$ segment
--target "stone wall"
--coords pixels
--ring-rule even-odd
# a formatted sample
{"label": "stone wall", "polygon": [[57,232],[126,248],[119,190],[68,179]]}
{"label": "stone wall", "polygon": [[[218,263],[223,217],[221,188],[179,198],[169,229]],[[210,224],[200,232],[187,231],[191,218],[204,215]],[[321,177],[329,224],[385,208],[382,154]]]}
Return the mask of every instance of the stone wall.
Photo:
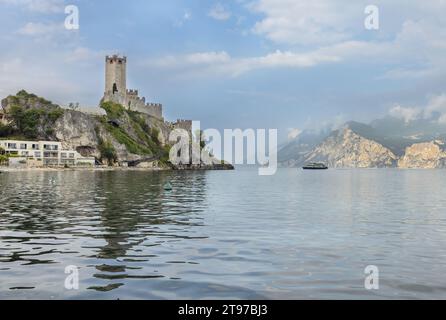
{"label": "stone wall", "polygon": [[162,110],[162,106],[161,104],[147,103],[149,104],[142,105],[138,105],[134,108],[131,108],[131,110],[140,112],[156,118],[161,120],[163,119]]}
{"label": "stone wall", "polygon": [[105,92],[102,101],[105,102],[111,102],[123,105],[123,106],[127,106],[127,102],[126,95],[121,93],[117,93],[113,94],[112,92]]}
{"label": "stone wall", "polygon": [[192,120],[184,120],[180,119],[173,123],[172,124],[173,128],[176,129],[183,129],[191,133],[192,133]]}

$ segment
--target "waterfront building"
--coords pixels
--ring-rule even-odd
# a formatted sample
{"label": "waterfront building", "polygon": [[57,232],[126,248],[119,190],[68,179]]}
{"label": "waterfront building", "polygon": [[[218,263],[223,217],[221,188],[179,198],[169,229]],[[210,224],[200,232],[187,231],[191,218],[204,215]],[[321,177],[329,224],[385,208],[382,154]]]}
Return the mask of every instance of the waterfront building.
{"label": "waterfront building", "polygon": [[51,141],[30,141],[8,140],[0,140],[0,146],[4,151],[5,154],[10,156],[10,165],[21,165],[33,167],[58,166],[95,166],[95,157],[84,157],[76,151],[72,150],[63,150],[61,142]]}

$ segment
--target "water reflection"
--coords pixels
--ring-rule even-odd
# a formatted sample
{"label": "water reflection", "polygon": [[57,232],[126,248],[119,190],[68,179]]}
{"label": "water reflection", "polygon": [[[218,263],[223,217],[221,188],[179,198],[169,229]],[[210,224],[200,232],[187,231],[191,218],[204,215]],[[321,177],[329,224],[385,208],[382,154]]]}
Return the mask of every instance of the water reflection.
{"label": "water reflection", "polygon": [[[206,205],[206,173],[194,173],[88,172],[44,172],[42,173],[23,173],[2,175],[0,187],[1,192],[0,213],[1,220],[0,247],[0,263],[7,263],[12,267],[41,264],[61,263],[60,254],[75,254],[90,261],[97,261],[93,277],[106,280],[163,278],[162,274],[131,274],[135,270],[140,270],[144,267],[132,267],[132,263],[146,262],[158,256],[145,253],[135,247],[149,247],[158,246],[169,241],[179,241],[183,239],[206,238],[195,233],[189,234],[189,227],[204,225],[200,214]],[[121,287],[123,283],[113,283],[102,286],[90,286],[91,290],[108,291]],[[173,191],[164,191],[163,186],[169,180],[173,186]],[[71,246],[74,238],[76,243],[82,243],[81,247]],[[78,241],[83,238],[100,240],[98,241]]]}
{"label": "water reflection", "polygon": [[[273,177],[259,177],[256,170],[229,172],[33,172],[0,174],[0,298],[119,299],[188,299],[335,298],[446,298],[446,280],[442,275],[446,266],[446,199],[440,191],[446,188],[446,171],[358,170],[330,170],[326,172],[306,172],[295,170],[281,170]],[[364,289],[364,268],[368,265],[380,266],[380,291],[371,292]],[[80,291],[67,291],[64,286],[65,268],[71,264],[80,267]],[[165,191],[162,186],[169,181],[173,186],[173,191]]]}

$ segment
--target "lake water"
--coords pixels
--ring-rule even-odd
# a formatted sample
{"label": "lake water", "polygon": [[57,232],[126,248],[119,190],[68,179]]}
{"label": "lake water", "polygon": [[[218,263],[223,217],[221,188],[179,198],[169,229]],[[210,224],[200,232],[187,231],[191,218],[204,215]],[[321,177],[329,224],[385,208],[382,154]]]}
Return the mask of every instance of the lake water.
{"label": "lake water", "polygon": [[[0,174],[0,299],[317,299],[354,299],[403,298],[426,299],[446,298],[446,171],[364,170],[303,171],[295,169],[281,169],[273,177],[259,177],[256,170],[241,169],[234,171],[197,172],[32,172],[6,173]],[[379,290],[366,290],[364,269],[371,264],[379,268]],[[79,290],[66,290],[65,284],[67,265],[79,268]],[[173,184],[173,191],[164,191],[163,186],[168,180]]]}

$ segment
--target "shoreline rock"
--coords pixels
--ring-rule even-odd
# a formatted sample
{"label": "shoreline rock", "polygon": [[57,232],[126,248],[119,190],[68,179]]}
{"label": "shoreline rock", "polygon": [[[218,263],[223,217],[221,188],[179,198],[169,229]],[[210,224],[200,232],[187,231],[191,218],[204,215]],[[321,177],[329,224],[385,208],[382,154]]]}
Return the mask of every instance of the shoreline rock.
{"label": "shoreline rock", "polygon": [[84,171],[94,171],[98,172],[117,171],[126,171],[151,172],[155,172],[182,171],[216,171],[231,170],[235,170],[234,166],[227,164],[222,165],[196,166],[184,166],[172,168],[152,167],[94,167],[62,168],[64,167],[56,168],[47,167],[45,168],[20,168],[0,167],[0,173],[30,172],[60,172],[67,171],[65,172]]}

